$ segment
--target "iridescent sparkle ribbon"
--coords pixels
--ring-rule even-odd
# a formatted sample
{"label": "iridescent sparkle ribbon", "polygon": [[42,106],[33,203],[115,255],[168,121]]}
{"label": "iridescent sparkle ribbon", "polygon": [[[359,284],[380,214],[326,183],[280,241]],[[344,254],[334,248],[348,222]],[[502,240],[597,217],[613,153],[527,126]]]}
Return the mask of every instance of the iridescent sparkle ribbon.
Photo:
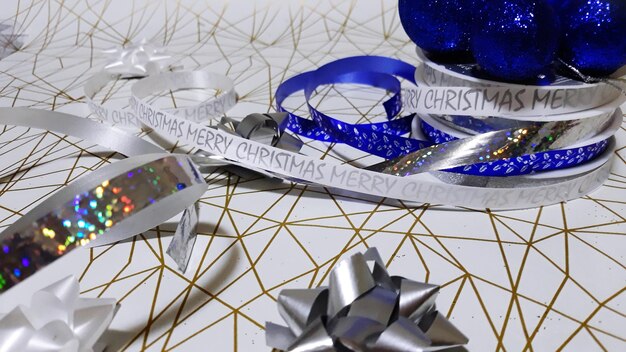
{"label": "iridescent sparkle ribbon", "polygon": [[62,256],[77,247],[99,245],[116,242],[155,227],[195,202],[206,190],[205,182],[188,156],[169,154],[146,154],[122,160],[101,168],[71,183],[20,218],[0,234],[0,293],[19,283]]}
{"label": "iridescent sparkle ribbon", "polygon": [[[430,171],[445,170],[462,166],[484,163],[488,161],[507,160],[533,155],[550,150],[561,149],[561,138],[569,133],[574,134],[574,138],[584,135],[586,128],[583,121],[577,120],[556,121],[539,124],[532,124],[525,127],[489,132],[462,139],[454,139],[441,144],[437,144],[373,166],[369,169],[391,174],[407,176]],[[604,151],[609,141],[602,141],[601,148],[596,148],[592,154]],[[620,120],[623,114],[619,108],[614,114],[613,120]],[[594,125],[592,129],[595,135],[598,127],[604,129],[604,126],[598,126]],[[571,155],[573,151],[560,151],[567,155]]]}
{"label": "iridescent sparkle ribbon", "polygon": [[285,351],[311,352],[326,351],[387,351],[392,352],[450,350],[468,343],[468,339],[436,309],[435,301],[439,290],[438,286],[389,275],[376,248],[371,248],[362,254],[358,253],[339,262],[331,272],[328,286],[314,289],[285,289],[278,295],[278,310],[288,327],[266,322],[266,342],[268,346]]}

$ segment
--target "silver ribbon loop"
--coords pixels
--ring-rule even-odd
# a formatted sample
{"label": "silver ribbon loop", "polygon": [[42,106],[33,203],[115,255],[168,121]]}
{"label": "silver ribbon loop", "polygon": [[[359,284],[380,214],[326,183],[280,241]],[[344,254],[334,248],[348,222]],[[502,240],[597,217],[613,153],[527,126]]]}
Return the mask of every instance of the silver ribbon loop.
{"label": "silver ribbon loop", "polygon": [[271,347],[285,351],[311,352],[316,351],[429,351],[452,349],[466,344],[469,340],[442,315],[435,309],[435,299],[439,291],[439,286],[417,282],[400,277],[390,277],[376,249],[372,248],[362,254],[358,253],[339,262],[330,274],[328,288],[282,290],[278,298],[278,309],[288,327],[270,323],[266,324],[266,343]]}
{"label": "silver ribbon loop", "polygon": [[287,322],[289,327],[294,335],[300,335],[306,326],[310,324],[317,318],[317,314],[320,310],[327,306],[328,302],[328,290],[324,288],[318,288],[307,290],[283,290],[281,294],[278,298],[278,307],[281,317]]}
{"label": "silver ribbon loop", "polygon": [[435,308],[435,301],[439,291],[439,287],[437,286],[396,277],[396,284],[400,291],[399,312],[400,315],[416,321],[420,319],[423,315]]}
{"label": "silver ribbon loop", "polygon": [[[282,124],[289,114],[280,112],[282,113],[257,113],[251,114],[240,120],[223,116],[216,128],[232,135],[286,151],[294,153],[299,153],[303,145],[301,140],[287,133],[283,133]],[[259,174],[271,178],[288,178],[285,175],[267,171],[261,168],[247,165],[242,165],[238,162],[230,160],[222,156],[212,154],[202,149],[195,152],[194,162],[201,167],[201,171],[206,171],[205,167],[225,166],[230,165],[230,171],[243,177]],[[301,180],[293,180],[297,182],[305,182]]]}
{"label": "silver ribbon loop", "polygon": [[[255,113],[248,115],[240,121],[227,117],[223,117],[218,128],[228,131],[250,140],[296,153],[300,152],[303,145],[302,141],[290,134],[284,132],[282,127],[285,121],[288,117],[288,113],[282,112],[277,113]],[[230,123],[234,128],[227,127]]]}

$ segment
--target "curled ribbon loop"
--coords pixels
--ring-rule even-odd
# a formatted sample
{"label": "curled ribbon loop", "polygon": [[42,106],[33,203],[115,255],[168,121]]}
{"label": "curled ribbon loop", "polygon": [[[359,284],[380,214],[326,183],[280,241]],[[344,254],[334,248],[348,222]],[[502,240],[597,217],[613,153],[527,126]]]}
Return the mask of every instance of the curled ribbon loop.
{"label": "curled ribbon loop", "polygon": [[468,339],[442,315],[436,309],[435,300],[439,290],[439,286],[413,281],[402,277],[389,276],[376,248],[370,248],[364,254],[359,253],[338,263],[330,275],[329,286],[313,289],[297,289],[283,290],[278,296],[278,310],[288,327],[266,323],[266,341],[269,346],[284,351],[310,352],[317,351],[433,351],[451,350],[468,343]]}
{"label": "curled ribbon loop", "polygon": [[75,277],[70,276],[35,293],[32,298],[30,307],[19,306],[0,318],[0,351],[40,352],[51,351],[80,352],[88,352],[99,350],[97,342],[110,324],[115,314],[117,305],[115,299],[97,298],[79,298],[79,284]]}
{"label": "curled ribbon loop", "polygon": [[[614,129],[612,122],[621,121],[621,112],[617,108],[625,99],[604,84],[591,85],[569,80],[550,86],[502,86],[472,77],[468,72],[457,73],[446,67],[440,67],[427,60],[417,68],[397,60],[373,56],[359,56],[338,60],[324,65],[316,70],[299,74],[283,82],[276,91],[277,109],[286,112],[283,105],[286,98],[303,89],[311,120],[290,113],[288,128],[295,133],[312,139],[345,144],[370,154],[396,161],[373,165],[370,169],[381,173],[406,175],[441,170],[470,175],[491,177],[516,176],[577,166],[602,155],[610,144],[609,139],[619,126]],[[374,123],[350,124],[325,114],[311,105],[310,98],[318,86],[338,83],[364,84],[384,89],[393,97],[384,103],[388,121]],[[428,120],[443,121],[443,129],[422,122],[421,131],[414,129],[411,137],[404,136],[411,131],[411,123],[418,118],[422,121]],[[471,112],[459,107],[451,113],[443,108],[453,104],[473,104],[479,117],[461,116]],[[532,112],[530,116],[520,115],[513,106],[514,100]],[[396,77],[403,78],[417,87],[401,89]],[[570,102],[583,91],[589,98],[583,102]],[[548,109],[559,104],[568,105],[565,113]],[[460,130],[469,133],[453,138],[440,137]],[[498,109],[510,106],[514,113],[512,118]],[[406,112],[421,113],[395,118],[402,108]],[[593,141],[588,140],[602,134],[605,139]],[[504,116],[484,118],[482,114]],[[523,139],[514,135],[526,131]],[[423,104],[429,109],[415,108]],[[427,140],[419,139],[424,134]],[[454,83],[459,87],[448,87]],[[459,90],[464,91],[463,99]],[[450,143],[454,139],[464,139]],[[562,96],[567,93],[568,100]]]}
{"label": "curled ribbon loop", "polygon": [[0,247],[3,253],[0,257],[0,293],[19,283],[76,247],[108,244],[127,238],[159,225],[196,201],[206,191],[206,184],[189,157],[178,154],[147,154],[122,160],[99,169],[73,182],[46,200],[15,222],[0,234]]}
{"label": "curled ribbon loop", "polygon": [[[242,119],[238,119],[226,117],[222,118],[216,129],[241,138],[290,152],[297,153],[301,150],[303,143],[300,139],[284,132],[283,125],[287,117],[286,113],[255,113],[249,115]],[[228,159],[218,154],[208,152],[201,149],[196,151],[193,160],[200,168],[201,172],[208,171],[206,168],[210,168],[218,166],[243,166],[230,169],[237,174],[251,174],[242,170],[248,170],[265,176],[271,178],[279,177],[286,178],[286,176],[267,171],[260,168],[248,165],[244,166],[237,162]],[[292,179],[298,182],[303,181]]]}
{"label": "curled ribbon loop", "polygon": [[[301,140],[291,135],[284,132],[284,125],[288,118],[288,114],[283,112],[278,113],[267,113],[263,114],[259,113],[250,114],[240,121],[226,117],[222,118],[221,123],[217,128],[232,132],[243,138],[282,149],[297,153],[302,148],[303,144]],[[229,122],[234,126],[234,130],[228,127]]]}
{"label": "curled ribbon loop", "polygon": [[[241,137],[278,148],[295,152],[299,152],[302,146],[302,142],[290,135],[282,133],[280,126],[286,117],[286,113],[263,114],[255,113],[247,116],[240,121],[232,118],[223,117],[217,127],[217,128]],[[174,236],[167,250],[167,254],[175,260],[180,270],[185,272],[191,256],[196,237],[195,231],[198,220],[198,206],[190,206],[184,211]],[[200,171],[206,171],[205,168],[232,165],[226,159],[200,151],[195,152],[193,159]],[[253,169],[258,173],[271,177],[275,176],[260,169]]]}

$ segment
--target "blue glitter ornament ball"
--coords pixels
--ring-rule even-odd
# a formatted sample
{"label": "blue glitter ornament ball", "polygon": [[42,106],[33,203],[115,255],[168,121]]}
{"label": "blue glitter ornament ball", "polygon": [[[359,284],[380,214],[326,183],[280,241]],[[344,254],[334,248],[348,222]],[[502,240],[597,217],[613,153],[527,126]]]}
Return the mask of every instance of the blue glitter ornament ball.
{"label": "blue glitter ornament ball", "polygon": [[450,61],[462,61],[469,56],[469,43],[473,10],[475,5],[473,0],[399,0],[398,6],[401,23],[409,37],[430,57],[435,60]]}
{"label": "blue glitter ornament ball", "polygon": [[471,48],[475,59],[483,71],[496,78],[507,81],[525,81],[534,82],[538,75],[550,73],[550,64],[555,58],[560,35],[558,19],[551,5],[545,0],[495,0],[484,1],[480,13],[480,17],[475,20],[472,27]]}
{"label": "blue glitter ornament ball", "polygon": [[562,26],[561,47],[559,51],[559,57],[585,74],[598,77],[608,76],[626,63],[626,0],[568,0],[561,8],[559,14]]}
{"label": "blue glitter ornament ball", "polygon": [[556,10],[560,9],[560,7],[568,0],[547,0],[548,3]]}

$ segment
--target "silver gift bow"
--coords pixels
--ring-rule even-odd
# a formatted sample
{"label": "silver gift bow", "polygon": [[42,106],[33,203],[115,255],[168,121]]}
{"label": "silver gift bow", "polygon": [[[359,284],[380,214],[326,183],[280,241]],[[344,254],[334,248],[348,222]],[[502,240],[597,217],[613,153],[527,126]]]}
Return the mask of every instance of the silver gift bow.
{"label": "silver gift bow", "polygon": [[69,276],[37,292],[33,295],[30,307],[19,306],[0,318],[0,351],[40,352],[51,351],[78,352],[90,352],[96,350],[102,350],[102,346],[97,343],[101,336],[107,329],[115,314],[117,305],[115,299],[95,298],[79,298],[79,284],[75,277]]}
{"label": "silver gift bow", "polygon": [[278,311],[288,326],[282,326],[268,322],[266,326],[266,342],[268,346],[284,351],[305,352],[338,351],[462,351],[468,339],[441,314],[436,309],[435,300],[439,290],[438,286],[389,275],[377,250],[372,247],[362,254],[358,253],[338,263],[331,273],[328,288],[282,290],[278,298]]}

